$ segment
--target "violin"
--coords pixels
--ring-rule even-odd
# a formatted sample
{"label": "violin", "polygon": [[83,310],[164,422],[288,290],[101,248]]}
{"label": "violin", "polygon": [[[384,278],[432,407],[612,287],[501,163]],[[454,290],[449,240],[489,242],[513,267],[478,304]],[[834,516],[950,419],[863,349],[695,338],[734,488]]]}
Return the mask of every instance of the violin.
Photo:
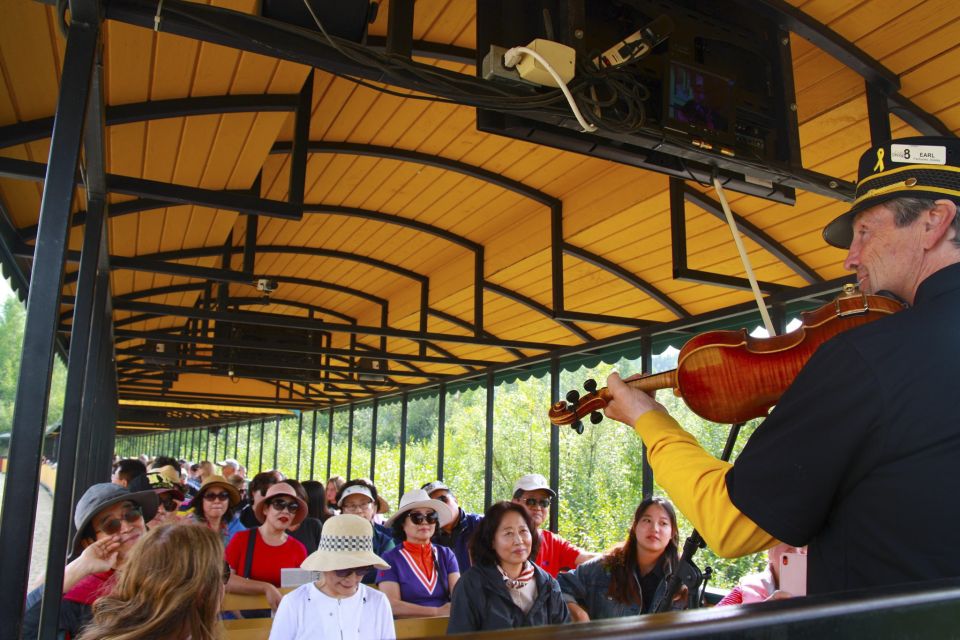
{"label": "violin", "polygon": [[[679,352],[677,369],[626,381],[627,386],[647,392],[669,388],[695,413],[708,421],[724,424],[741,423],[753,418],[765,417],[819,346],[839,333],[897,312],[905,308],[899,301],[886,297],[861,293],[852,285],[845,285],[843,291],[836,299],[817,309],[801,314],[802,326],[786,334],[765,338],[750,337],[745,329],[709,331],[691,338]],[[598,389],[595,381],[589,379],[584,386],[588,394],[582,397],[576,389],[568,393],[566,399],[553,403],[548,417],[554,425],[570,425],[579,433],[583,432],[582,418],[588,415],[594,425],[604,418],[600,412],[613,397],[606,387]]]}

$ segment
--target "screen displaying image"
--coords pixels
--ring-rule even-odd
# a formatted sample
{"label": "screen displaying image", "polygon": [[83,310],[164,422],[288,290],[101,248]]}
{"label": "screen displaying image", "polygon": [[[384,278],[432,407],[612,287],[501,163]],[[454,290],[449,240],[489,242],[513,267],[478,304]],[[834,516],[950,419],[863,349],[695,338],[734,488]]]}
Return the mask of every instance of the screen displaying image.
{"label": "screen displaying image", "polygon": [[732,117],[731,110],[733,84],[731,80],[680,64],[671,63],[670,70],[668,117],[675,122],[687,124],[710,132],[725,133],[730,131]]}

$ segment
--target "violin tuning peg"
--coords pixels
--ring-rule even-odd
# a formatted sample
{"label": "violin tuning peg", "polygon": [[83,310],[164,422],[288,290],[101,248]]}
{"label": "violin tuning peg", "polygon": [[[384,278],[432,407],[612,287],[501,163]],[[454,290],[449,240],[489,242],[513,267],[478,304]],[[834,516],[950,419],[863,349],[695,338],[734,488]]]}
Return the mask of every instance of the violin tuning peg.
{"label": "violin tuning peg", "polygon": [[590,413],[590,419],[591,423],[595,425],[601,423],[604,417],[603,414],[598,411],[595,411]]}
{"label": "violin tuning peg", "polygon": [[598,387],[597,382],[593,379],[589,379],[584,382],[584,388],[588,393],[592,393],[596,392]]}
{"label": "violin tuning peg", "polygon": [[575,390],[571,390],[565,395],[566,399],[571,405],[575,405],[579,402],[580,398],[579,392]]}
{"label": "violin tuning peg", "polygon": [[582,435],[584,431],[584,426],[582,422],[578,422],[575,426],[575,429],[578,434],[578,435]]}

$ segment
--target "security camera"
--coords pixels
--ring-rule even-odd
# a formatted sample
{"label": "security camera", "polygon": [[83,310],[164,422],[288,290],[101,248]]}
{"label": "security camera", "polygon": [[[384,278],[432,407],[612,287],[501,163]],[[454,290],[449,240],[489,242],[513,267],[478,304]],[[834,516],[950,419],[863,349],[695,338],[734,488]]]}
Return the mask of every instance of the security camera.
{"label": "security camera", "polygon": [[258,290],[266,293],[270,293],[274,291],[278,288],[278,284],[276,280],[265,278],[261,278],[256,280],[256,286]]}

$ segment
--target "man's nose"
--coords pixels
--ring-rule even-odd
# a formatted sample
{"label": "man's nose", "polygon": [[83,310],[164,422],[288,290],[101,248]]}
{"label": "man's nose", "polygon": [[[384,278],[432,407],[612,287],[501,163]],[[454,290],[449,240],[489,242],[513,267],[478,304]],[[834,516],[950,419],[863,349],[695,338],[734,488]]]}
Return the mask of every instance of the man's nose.
{"label": "man's nose", "polygon": [[860,264],[859,257],[859,253],[860,253],[858,244],[855,242],[851,244],[843,264],[844,268],[849,271],[855,271]]}

